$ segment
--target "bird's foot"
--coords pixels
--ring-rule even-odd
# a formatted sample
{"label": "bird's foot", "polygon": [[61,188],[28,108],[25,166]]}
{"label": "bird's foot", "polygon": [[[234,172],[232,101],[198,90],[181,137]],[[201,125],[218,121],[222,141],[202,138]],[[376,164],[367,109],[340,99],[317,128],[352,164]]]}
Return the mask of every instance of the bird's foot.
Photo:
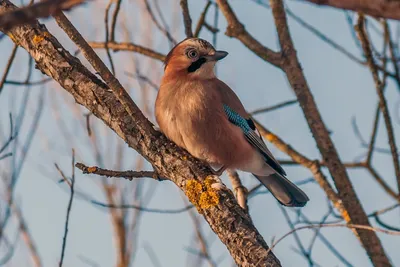
{"label": "bird's foot", "polygon": [[212,189],[219,191],[218,190],[226,189],[226,187],[223,183],[219,176],[215,175],[211,175],[206,178],[206,183],[207,185],[207,180]]}

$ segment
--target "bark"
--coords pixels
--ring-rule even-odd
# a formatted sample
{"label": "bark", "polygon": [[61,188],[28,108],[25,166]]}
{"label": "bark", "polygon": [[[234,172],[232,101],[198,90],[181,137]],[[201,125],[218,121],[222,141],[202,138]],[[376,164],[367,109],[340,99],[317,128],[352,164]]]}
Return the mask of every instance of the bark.
{"label": "bark", "polygon": [[342,9],[352,10],[358,12],[364,13],[372,16],[391,19],[400,20],[400,0],[305,0],[314,3],[318,5],[324,5]]}
{"label": "bark", "polygon": [[[268,253],[268,246],[253,224],[248,214],[237,203],[231,191],[224,186],[216,190],[208,185],[216,180],[211,176],[211,172],[198,161],[172,143],[163,135],[155,131],[143,131],[153,126],[136,107],[131,107],[132,117],[105,84],[82,65],[78,59],[74,57],[47,31],[46,27],[36,21],[31,25],[18,26],[6,33],[14,42],[24,48],[32,57],[35,61],[39,70],[51,77],[73,96],[77,103],[84,106],[113,130],[131,147],[136,150],[151,163],[159,174],[170,179],[185,193],[202,214],[212,229],[226,246],[237,264],[241,266],[280,266],[279,260],[272,253]],[[0,13],[15,10],[15,6],[7,0],[0,0]],[[217,200],[205,202],[198,196],[216,196]],[[194,189],[189,185],[194,185]]]}

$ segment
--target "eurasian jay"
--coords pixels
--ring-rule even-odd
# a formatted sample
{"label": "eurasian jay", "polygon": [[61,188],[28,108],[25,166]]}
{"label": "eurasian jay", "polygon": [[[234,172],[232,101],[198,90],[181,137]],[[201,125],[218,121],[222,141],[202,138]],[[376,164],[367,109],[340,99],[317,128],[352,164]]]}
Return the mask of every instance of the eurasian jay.
{"label": "eurasian jay", "polygon": [[197,158],[208,163],[213,167],[220,166],[219,171],[213,171],[219,175],[226,169],[236,169],[252,173],[272,194],[281,204],[291,207],[303,207],[309,199],[305,193],[285,177],[286,173],[266,146],[250,117],[237,96],[231,88],[215,76],[214,69],[216,62],[226,57],[228,53],[224,51],[216,51],[212,45],[206,41],[198,38],[188,38],[178,44],[170,51],[165,60],[165,72],[160,86],[155,105],[156,119],[162,132],[171,140]]}

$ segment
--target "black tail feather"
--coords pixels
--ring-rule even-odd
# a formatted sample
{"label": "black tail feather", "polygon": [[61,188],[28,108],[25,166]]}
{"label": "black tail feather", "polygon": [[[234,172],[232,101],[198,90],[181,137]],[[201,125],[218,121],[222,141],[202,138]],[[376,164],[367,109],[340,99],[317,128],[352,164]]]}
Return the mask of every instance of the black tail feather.
{"label": "black tail feather", "polygon": [[307,195],[298,187],[290,181],[285,177],[276,173],[268,176],[258,176],[253,174],[271,193],[282,205],[290,207],[301,207],[305,206],[309,199]]}

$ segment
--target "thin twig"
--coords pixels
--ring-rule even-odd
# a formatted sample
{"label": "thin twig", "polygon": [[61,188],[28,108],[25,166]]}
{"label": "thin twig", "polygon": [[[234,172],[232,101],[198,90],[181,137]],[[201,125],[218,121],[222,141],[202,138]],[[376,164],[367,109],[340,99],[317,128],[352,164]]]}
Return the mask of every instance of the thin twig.
{"label": "thin twig", "polygon": [[167,38],[170,44],[170,48],[171,48],[178,43],[177,42],[172,36],[170,32],[159,23],[154,14],[148,1],[149,0],[143,0],[148,13],[149,13],[151,19],[156,26]]}
{"label": "thin twig", "polygon": [[354,229],[361,229],[376,232],[378,232],[390,235],[400,236],[400,231],[393,231],[364,225],[350,224],[318,224],[316,225],[308,225],[299,227],[292,230],[281,237],[274,242],[268,250],[268,253],[280,242],[285,238],[290,235],[300,230],[307,229],[324,228],[328,227],[337,228],[335,227]]}
{"label": "thin twig", "polygon": [[299,102],[298,101],[297,99],[294,100],[286,101],[269,107],[257,109],[249,113],[250,115],[254,115],[266,112],[269,112],[275,110],[292,105]]}
{"label": "thin twig", "polygon": [[186,37],[190,38],[193,37],[192,26],[192,22],[189,11],[188,7],[188,3],[187,0],[180,0],[180,5],[182,9],[183,19],[185,30]]}
{"label": "thin twig", "polygon": [[208,1],[202,13],[201,14],[197,24],[196,29],[195,27],[194,37],[199,37],[200,32],[202,28],[203,27],[205,22],[205,18],[207,14],[208,10],[212,3],[212,1]]}
{"label": "thin twig", "polygon": [[6,67],[3,75],[0,81],[0,95],[1,93],[3,88],[10,70],[16,55],[16,53],[18,49],[18,45],[15,44],[11,53]]}
{"label": "thin twig", "polygon": [[[146,47],[142,46],[132,43],[123,43],[111,42],[107,44],[107,45],[109,49],[113,49],[115,51],[130,51],[138,53],[149,57],[160,61],[164,61],[166,56],[163,54],[150,49]],[[88,43],[92,48],[97,49],[102,49],[106,48],[106,44],[103,42],[90,42]]]}
{"label": "thin twig", "polygon": [[[76,151],[72,150],[72,171],[71,182],[69,183],[70,189],[70,198],[68,204],[66,218],[64,230],[63,242],[62,245],[61,256],[59,264],[59,267],[62,267],[64,258],[67,240],[68,232],[69,221],[72,205],[74,195],[75,175],[75,167],[74,169],[75,163],[75,152]],[[67,180],[66,177],[60,169],[58,169],[62,177]]]}
{"label": "thin twig", "polygon": [[30,232],[27,224],[25,219],[22,214],[20,209],[14,205],[14,214],[15,212],[17,219],[18,217],[20,231],[21,231],[22,238],[24,241],[30,253],[31,258],[34,266],[37,267],[41,267],[42,265],[42,261],[40,256],[36,245],[33,239],[31,232]]}
{"label": "thin twig", "polygon": [[121,5],[122,0],[117,0],[116,3],[116,5],[113,13],[111,25],[110,34],[110,41],[113,42],[115,41],[115,34],[116,24],[117,20]]}
{"label": "thin twig", "polygon": [[[116,171],[104,169],[95,166],[89,167],[83,164],[78,162],[75,166],[79,169],[85,174],[94,174],[98,175],[103,176],[118,178],[122,178],[127,179],[131,181],[135,178],[151,178],[156,180],[160,180],[160,177],[158,177],[157,173],[153,171]],[[161,178],[161,180],[167,180],[162,178]]]}
{"label": "thin twig", "polygon": [[109,28],[108,21],[109,11],[114,0],[110,0],[105,10],[105,15],[104,19],[105,27],[105,42],[104,42],[106,53],[110,63],[112,73],[115,77],[115,69],[110,50],[108,46],[109,40]]}

